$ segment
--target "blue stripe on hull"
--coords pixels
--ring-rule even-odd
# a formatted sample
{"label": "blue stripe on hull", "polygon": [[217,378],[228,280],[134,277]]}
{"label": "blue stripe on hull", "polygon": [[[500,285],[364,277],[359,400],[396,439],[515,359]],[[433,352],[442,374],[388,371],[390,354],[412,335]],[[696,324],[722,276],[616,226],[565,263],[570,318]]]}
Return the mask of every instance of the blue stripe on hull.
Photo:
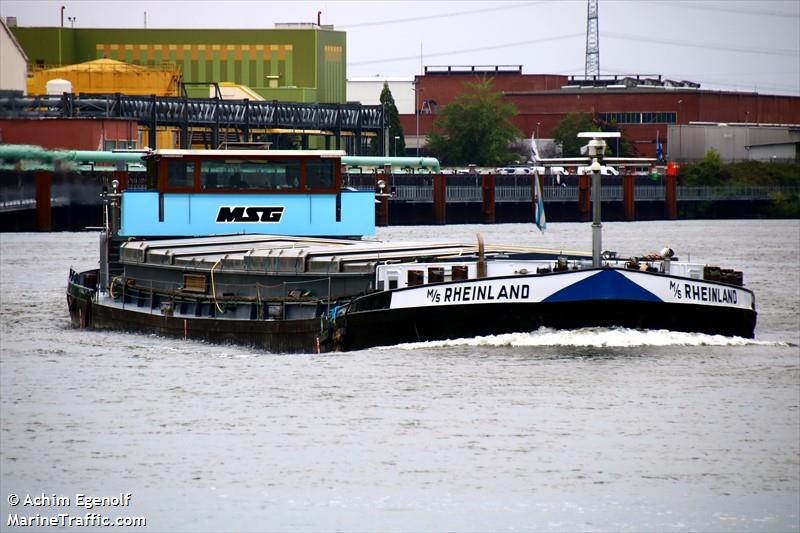
{"label": "blue stripe on hull", "polygon": [[662,302],[660,298],[633,282],[617,271],[608,269],[600,271],[596,274],[566,287],[544,299],[543,302],[563,302],[593,300],[628,300],[652,302]]}

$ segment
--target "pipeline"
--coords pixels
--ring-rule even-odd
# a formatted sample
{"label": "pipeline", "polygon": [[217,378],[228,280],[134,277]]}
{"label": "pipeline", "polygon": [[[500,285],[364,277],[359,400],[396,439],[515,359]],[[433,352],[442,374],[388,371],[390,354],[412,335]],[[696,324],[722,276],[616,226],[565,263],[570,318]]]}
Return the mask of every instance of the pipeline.
{"label": "pipeline", "polygon": [[343,156],[341,160],[343,165],[352,166],[367,166],[382,167],[386,165],[390,165],[400,167],[423,167],[428,168],[435,173],[440,173],[440,164],[438,159],[430,157],[390,157],[368,156]]}
{"label": "pipeline", "polygon": [[[0,145],[0,159],[10,162],[20,160],[50,162],[59,161],[78,162],[92,162],[99,163],[108,162],[141,163],[147,152],[120,152],[73,150],[48,150],[39,146],[27,145]],[[439,159],[428,157],[380,157],[358,156],[342,156],[341,163],[348,166],[372,166],[381,167],[388,165],[400,167],[424,167],[438,173],[440,169]]]}
{"label": "pipeline", "polygon": [[0,160],[11,161],[34,161],[49,162],[62,161],[78,163],[90,162],[99,163],[107,162],[114,163],[142,163],[145,152],[119,152],[76,150],[48,150],[39,146],[29,145],[0,145]]}

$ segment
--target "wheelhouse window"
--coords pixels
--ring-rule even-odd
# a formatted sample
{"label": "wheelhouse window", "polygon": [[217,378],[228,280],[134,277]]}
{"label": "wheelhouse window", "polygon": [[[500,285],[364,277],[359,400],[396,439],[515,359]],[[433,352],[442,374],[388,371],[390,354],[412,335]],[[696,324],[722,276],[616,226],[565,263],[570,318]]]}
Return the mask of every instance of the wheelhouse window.
{"label": "wheelhouse window", "polygon": [[202,190],[227,189],[299,189],[300,183],[300,161],[294,160],[248,161],[243,160],[203,160],[200,165]]}
{"label": "wheelhouse window", "polygon": [[154,158],[147,158],[146,161],[146,176],[145,189],[151,190],[158,189],[159,179],[159,162]]}
{"label": "wheelhouse window", "polygon": [[336,161],[329,159],[310,159],[306,161],[306,187],[309,189],[331,189],[335,187]]}
{"label": "wheelhouse window", "polygon": [[167,162],[167,187],[173,189],[185,189],[194,187],[194,162],[179,160],[171,160]]}

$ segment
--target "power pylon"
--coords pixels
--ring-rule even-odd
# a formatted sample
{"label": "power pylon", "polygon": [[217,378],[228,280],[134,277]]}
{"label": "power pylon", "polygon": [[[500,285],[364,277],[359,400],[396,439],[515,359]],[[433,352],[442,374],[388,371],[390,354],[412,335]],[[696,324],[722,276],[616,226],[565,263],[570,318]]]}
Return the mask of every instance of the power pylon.
{"label": "power pylon", "polygon": [[598,0],[587,0],[587,19],[586,42],[585,73],[586,77],[600,75],[599,54],[599,25]]}

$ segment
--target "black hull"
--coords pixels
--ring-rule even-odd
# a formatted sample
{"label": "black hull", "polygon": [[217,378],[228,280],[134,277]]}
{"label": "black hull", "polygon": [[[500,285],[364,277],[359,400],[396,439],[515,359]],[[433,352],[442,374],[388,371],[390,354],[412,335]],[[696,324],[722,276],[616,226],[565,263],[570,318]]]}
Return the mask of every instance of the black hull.
{"label": "black hull", "polygon": [[753,338],[756,321],[756,312],[751,310],[656,302],[624,301],[588,301],[563,303],[519,303],[406,308],[351,312],[335,320],[341,350],[353,350],[404,343],[462,338],[518,332],[531,332],[543,327],[558,329],[575,329],[589,327],[622,327],[636,329],[657,329]]}
{"label": "black hull", "polygon": [[[317,353],[330,350],[332,346],[326,339],[325,320],[318,318],[294,320],[266,321],[201,318],[144,313],[139,311],[94,303],[93,298],[94,291],[79,284],[77,279],[69,284],[67,298],[73,327],[136,332],[203,341],[219,344],[232,344],[250,346],[276,353]],[[85,272],[75,276],[85,276]]]}
{"label": "black hull", "polygon": [[753,338],[757,314],[751,309],[702,305],[624,300],[608,300],[536,303],[520,302],[463,305],[423,306],[395,309],[388,309],[389,292],[376,293],[359,299],[361,311],[351,310],[337,317],[330,329],[325,318],[290,320],[241,320],[171,316],[94,303],[93,281],[96,271],[71,274],[68,290],[68,304],[74,327],[132,331],[218,343],[246,345],[278,353],[313,353],[354,350],[405,343],[534,331],[542,327],[558,329],[575,329],[589,327],[623,327],[635,329],[658,329]]}

